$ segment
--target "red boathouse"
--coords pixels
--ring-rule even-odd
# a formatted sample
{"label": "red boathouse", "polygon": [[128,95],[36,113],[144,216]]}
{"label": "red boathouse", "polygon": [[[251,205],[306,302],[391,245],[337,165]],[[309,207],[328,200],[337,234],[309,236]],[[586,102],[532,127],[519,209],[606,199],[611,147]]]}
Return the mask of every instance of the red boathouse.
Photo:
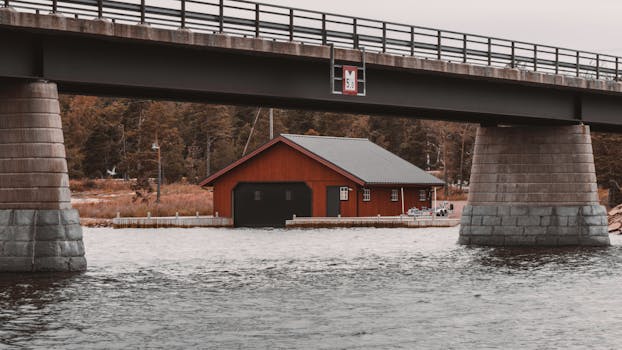
{"label": "red boathouse", "polygon": [[294,215],[301,217],[342,217],[389,216],[399,215],[413,207],[431,207],[431,189],[435,186],[443,186],[443,182],[419,168],[366,139],[329,137],[284,134],[270,141],[251,153],[202,181],[201,186],[213,186],[214,196],[214,211],[223,217],[232,217],[236,227],[281,227]]}

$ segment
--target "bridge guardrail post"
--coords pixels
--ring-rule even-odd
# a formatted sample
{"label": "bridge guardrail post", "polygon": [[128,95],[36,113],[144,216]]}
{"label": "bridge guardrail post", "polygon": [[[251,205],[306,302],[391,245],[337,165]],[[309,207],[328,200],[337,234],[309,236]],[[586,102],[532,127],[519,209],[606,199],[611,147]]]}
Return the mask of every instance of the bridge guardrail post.
{"label": "bridge guardrail post", "polygon": [[327,45],[327,39],[326,20],[326,14],[322,14],[322,43],[323,45]]}
{"label": "bridge guardrail post", "polygon": [[534,67],[534,72],[537,72],[538,68],[538,45],[536,44],[534,44],[534,54],[533,58],[534,62],[533,69]]}
{"label": "bridge guardrail post", "polygon": [[440,60],[441,60],[442,54],[441,50],[442,38],[442,33],[439,29],[437,32],[437,59]]}
{"label": "bridge guardrail post", "polygon": [[411,26],[410,31],[411,38],[410,42],[411,56],[414,56],[415,54],[415,27],[413,26]]}
{"label": "bridge guardrail post", "polygon": [[463,34],[463,63],[467,63],[467,34]]}
{"label": "bridge guardrail post", "polygon": [[511,68],[515,68],[515,43],[513,40],[511,43],[511,61],[510,66]]}
{"label": "bridge guardrail post", "polygon": [[98,11],[98,18],[101,19],[103,18],[103,0],[99,0],[97,1]]}
{"label": "bridge guardrail post", "polygon": [[257,4],[255,4],[255,36],[257,39],[260,35],[260,6],[257,2]]}
{"label": "bridge guardrail post", "polygon": [[183,30],[186,26],[186,2],[185,0],[181,0],[181,27]]}
{"label": "bridge guardrail post", "polygon": [[145,24],[145,11],[146,7],[145,4],[145,0],[141,0],[140,9],[140,24]]}
{"label": "bridge guardrail post", "polygon": [[618,81],[619,79],[619,57],[616,56],[615,61],[615,81]]}
{"label": "bridge guardrail post", "polygon": [[580,75],[580,52],[578,51],[576,51],[576,77],[579,77]]}
{"label": "bridge guardrail post", "polygon": [[559,47],[556,47],[555,50],[555,74],[559,74]]}
{"label": "bridge guardrail post", "polygon": [[600,54],[597,54],[596,57],[596,78],[597,80],[600,79]]}
{"label": "bridge guardrail post", "polygon": [[357,18],[353,18],[353,47],[354,49],[358,49],[359,43],[358,44],[357,27]]}
{"label": "bridge guardrail post", "polygon": [[57,0],[53,0],[52,5],[52,14],[56,14],[57,12],[58,5]]}
{"label": "bridge guardrail post", "polygon": [[492,38],[489,37],[487,41],[487,45],[488,53],[487,51],[488,66],[491,66],[492,64]]}
{"label": "bridge guardrail post", "polygon": [[10,4],[9,5],[9,0],[4,0],[4,7],[8,8]]}
{"label": "bridge guardrail post", "polygon": [[289,42],[294,41],[294,10],[290,8],[289,13]]}
{"label": "bridge guardrail post", "polygon": [[224,0],[220,0],[219,3],[219,33],[221,33],[221,35],[224,31]]}
{"label": "bridge guardrail post", "polygon": [[385,22],[383,22],[383,30],[382,47],[383,53],[386,53],[386,49],[387,47],[386,43],[387,37],[387,23]]}

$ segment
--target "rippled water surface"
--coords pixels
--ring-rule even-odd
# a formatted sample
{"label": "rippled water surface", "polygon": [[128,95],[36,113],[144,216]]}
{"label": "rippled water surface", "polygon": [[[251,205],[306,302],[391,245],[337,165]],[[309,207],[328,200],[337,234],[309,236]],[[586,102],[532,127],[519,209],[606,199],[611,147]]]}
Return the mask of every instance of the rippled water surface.
{"label": "rippled water surface", "polygon": [[622,347],[622,238],[612,235],[613,247],[604,249],[512,250],[485,248],[469,248],[456,245],[457,229],[362,229],[286,231],[280,230],[132,230],[84,229],[89,269],[85,274],[32,276],[0,275],[0,348],[69,349],[179,349],[194,348],[235,349],[239,348],[280,349],[302,348],[317,349],[379,348],[428,349],[618,349]]}

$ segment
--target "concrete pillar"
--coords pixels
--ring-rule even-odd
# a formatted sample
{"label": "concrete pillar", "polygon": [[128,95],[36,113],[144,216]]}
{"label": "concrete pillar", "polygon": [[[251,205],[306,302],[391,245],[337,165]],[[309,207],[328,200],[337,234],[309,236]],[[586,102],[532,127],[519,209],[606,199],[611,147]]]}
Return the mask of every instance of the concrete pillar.
{"label": "concrete pillar", "polygon": [[468,203],[462,214],[459,243],[464,244],[492,246],[606,246],[610,244],[607,227],[607,214],[605,208],[599,205],[593,154],[589,126],[571,126],[521,127],[480,127],[477,131],[469,192]]}
{"label": "concrete pillar", "polygon": [[87,269],[78,212],[71,207],[69,184],[57,89],[54,83],[41,82],[23,83],[0,83],[0,272],[61,271],[79,271]]}

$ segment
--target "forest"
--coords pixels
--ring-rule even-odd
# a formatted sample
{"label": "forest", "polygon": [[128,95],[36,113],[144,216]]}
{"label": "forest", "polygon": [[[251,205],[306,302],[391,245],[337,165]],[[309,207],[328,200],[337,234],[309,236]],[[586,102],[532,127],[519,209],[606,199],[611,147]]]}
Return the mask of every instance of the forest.
{"label": "forest", "polygon": [[[69,173],[72,179],[109,177],[147,179],[157,177],[157,159],[151,145],[157,142],[161,148],[163,177],[165,183],[181,182],[196,183],[241,157],[248,142],[247,153],[269,141],[269,121],[267,108],[144,100],[137,100],[65,95],[60,98]],[[420,119],[274,109],[274,135],[285,133],[367,138],[423,169],[437,171],[438,176],[448,183],[457,185],[469,179],[473,146],[477,125]],[[611,180],[622,183],[622,169],[619,160],[622,135],[593,133],[593,144],[599,184],[607,188]],[[249,135],[257,120],[251,139]]]}

